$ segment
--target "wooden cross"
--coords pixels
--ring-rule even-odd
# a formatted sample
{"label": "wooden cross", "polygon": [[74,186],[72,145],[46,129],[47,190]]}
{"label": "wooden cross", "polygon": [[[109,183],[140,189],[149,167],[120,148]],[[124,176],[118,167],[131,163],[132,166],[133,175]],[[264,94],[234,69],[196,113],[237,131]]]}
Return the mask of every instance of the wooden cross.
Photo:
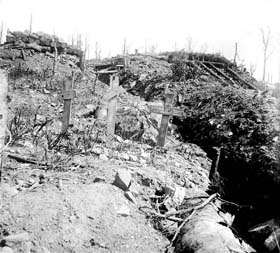
{"label": "wooden cross", "polygon": [[117,97],[120,91],[119,90],[119,77],[117,72],[116,72],[111,75],[110,76],[110,88],[108,92],[104,97],[108,102],[107,124],[107,130],[108,136],[110,136],[114,134],[115,130],[116,115],[117,105]]}
{"label": "wooden cross", "polygon": [[163,147],[165,143],[166,135],[167,133],[169,120],[171,116],[183,117],[184,115],[184,111],[181,109],[179,109],[173,108],[172,102],[173,103],[174,94],[169,92],[168,91],[165,95],[165,99],[164,108],[156,106],[149,106],[150,110],[154,113],[158,114],[162,114],[161,125],[159,131],[158,139],[157,141],[157,145]]}
{"label": "wooden cross", "polygon": [[72,99],[75,98],[76,94],[75,90],[72,89],[74,79],[72,76],[72,80],[68,79],[65,82],[65,88],[64,92],[60,94],[59,98],[61,99],[59,100],[64,100],[64,105],[62,122],[62,126],[61,133],[64,134],[67,130],[69,126],[69,123],[71,115],[71,107]]}
{"label": "wooden cross", "polygon": [[8,109],[7,105],[8,85],[7,78],[5,74],[0,70],[0,180],[1,182],[2,164],[2,152],[4,151],[5,143],[5,136],[7,125],[7,115]]}

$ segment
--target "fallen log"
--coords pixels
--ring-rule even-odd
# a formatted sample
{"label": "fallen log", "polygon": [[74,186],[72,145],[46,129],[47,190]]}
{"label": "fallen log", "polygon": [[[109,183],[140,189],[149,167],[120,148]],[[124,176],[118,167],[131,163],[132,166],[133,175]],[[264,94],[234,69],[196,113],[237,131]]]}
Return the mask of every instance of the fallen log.
{"label": "fallen log", "polygon": [[212,70],[206,66],[206,65],[200,62],[199,65],[202,67],[209,73],[220,81],[222,81],[220,82],[227,85],[227,82],[224,80]]}
{"label": "fallen log", "polygon": [[228,68],[226,68],[228,72],[229,72],[238,80],[242,83],[243,83],[250,88],[255,89],[253,90],[258,90],[258,88],[252,84],[243,79],[242,77],[231,69],[227,67]]}
{"label": "fallen log", "polygon": [[229,82],[235,86],[236,86],[236,83],[228,76],[216,67],[211,63],[208,63],[211,67],[212,68],[222,76],[229,81]]}

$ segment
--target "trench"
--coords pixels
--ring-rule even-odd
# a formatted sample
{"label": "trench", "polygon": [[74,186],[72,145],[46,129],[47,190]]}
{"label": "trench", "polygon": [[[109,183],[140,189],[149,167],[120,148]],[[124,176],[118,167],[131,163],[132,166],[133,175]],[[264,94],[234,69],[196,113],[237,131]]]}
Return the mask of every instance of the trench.
{"label": "trench", "polygon": [[[235,220],[233,224],[233,227],[240,237],[253,247],[256,251],[261,253],[274,252],[279,252],[278,249],[274,251],[269,251],[264,246],[264,241],[270,235],[268,234],[253,235],[247,230],[256,225],[279,217],[280,207],[278,204],[279,200],[280,184],[276,181],[273,174],[264,173],[255,169],[257,167],[263,167],[268,165],[267,161],[258,160],[258,156],[256,155],[255,160],[248,163],[247,161],[240,159],[235,159],[231,157],[226,157],[221,149],[217,173],[218,176],[214,177],[209,188],[209,193],[219,192],[223,199],[227,200],[229,203],[224,205],[223,209],[230,213],[235,215]],[[191,135],[191,129],[187,127],[181,120],[174,118],[173,124],[177,125],[179,132],[183,138],[184,141],[193,143],[201,147],[212,161],[215,161],[217,157],[217,153],[213,151],[213,147],[211,143],[207,144],[197,141],[196,136]]]}

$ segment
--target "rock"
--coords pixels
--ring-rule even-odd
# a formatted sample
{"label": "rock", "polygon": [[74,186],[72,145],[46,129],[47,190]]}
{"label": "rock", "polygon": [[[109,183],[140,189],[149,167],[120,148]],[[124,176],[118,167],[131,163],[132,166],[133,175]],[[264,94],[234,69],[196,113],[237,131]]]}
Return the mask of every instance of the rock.
{"label": "rock", "polygon": [[20,242],[29,241],[30,238],[28,233],[26,232],[22,232],[22,233],[7,235],[9,236],[4,236],[3,239],[4,240],[7,242]]}
{"label": "rock", "polygon": [[7,184],[2,184],[2,187],[1,185],[0,189],[4,194],[9,196],[12,197],[18,194],[18,189],[17,191],[16,187],[13,187]]}
{"label": "rock", "polygon": [[[264,244],[266,248],[270,251],[272,251],[277,247],[278,247],[280,240],[280,228],[277,229],[271,233],[269,237],[265,240]],[[279,251],[279,248],[278,249]]]}
{"label": "rock", "polygon": [[117,214],[118,214],[122,216],[126,217],[130,215],[130,209],[125,205],[123,205],[118,209]]}
{"label": "rock", "polygon": [[127,191],[129,188],[131,184],[131,178],[132,180],[131,173],[126,170],[122,169],[120,169],[116,174],[115,179],[113,183],[113,185],[114,185],[125,191]]}
{"label": "rock", "polygon": [[139,195],[139,187],[134,181],[129,188],[129,190],[135,197]]}
{"label": "rock", "polygon": [[91,149],[91,153],[92,152],[97,155],[99,155],[103,153],[103,148],[101,147],[94,147]]}
{"label": "rock", "polygon": [[104,154],[100,154],[99,157],[100,160],[107,161],[109,160],[107,156]]}
{"label": "rock", "polygon": [[44,253],[52,253],[45,247],[41,247],[41,252]]}
{"label": "rock", "polygon": [[166,186],[165,189],[166,194],[169,196],[165,201],[164,204],[168,210],[177,206],[179,206],[183,203],[186,192],[185,188],[177,185],[173,188],[169,186]]}
{"label": "rock", "polygon": [[119,157],[124,160],[127,161],[131,158],[130,157],[129,155],[125,153],[121,153]]}
{"label": "rock", "polygon": [[6,246],[0,249],[0,253],[13,253],[14,252],[12,248]]}
{"label": "rock", "polygon": [[125,195],[126,198],[135,204],[137,204],[137,200],[136,199],[130,191],[126,191],[124,195]]}
{"label": "rock", "polygon": [[107,180],[105,178],[101,177],[96,177],[93,181],[93,183],[101,182],[105,182]]}
{"label": "rock", "polygon": [[135,162],[139,161],[138,160],[138,157],[134,155],[129,155],[130,159],[128,160]]}

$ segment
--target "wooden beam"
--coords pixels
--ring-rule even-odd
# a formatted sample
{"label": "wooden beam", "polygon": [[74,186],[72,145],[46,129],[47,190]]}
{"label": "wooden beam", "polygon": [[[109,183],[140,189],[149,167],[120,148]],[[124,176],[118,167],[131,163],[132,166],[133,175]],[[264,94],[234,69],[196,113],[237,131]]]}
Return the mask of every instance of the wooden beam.
{"label": "wooden beam", "polygon": [[[116,95],[111,97],[111,99],[109,99],[108,106],[107,125],[107,132],[109,137],[114,134],[115,130],[116,115],[117,105],[117,93]],[[114,93],[114,91],[118,90],[119,86],[119,77],[115,72],[114,74],[110,76],[110,88],[109,93]]]}
{"label": "wooden beam", "polygon": [[61,133],[64,134],[67,130],[69,126],[69,123],[71,115],[71,107],[72,99],[74,98],[74,94],[76,93],[71,92],[73,83],[73,76],[71,81],[71,79],[67,79],[65,82],[65,89],[64,93],[59,96],[64,99],[64,106],[63,113],[62,126]]}
{"label": "wooden beam", "polygon": [[8,109],[7,105],[8,85],[7,78],[5,74],[1,69],[0,71],[0,179],[1,181],[2,167],[2,154],[4,150],[5,144],[5,137],[7,126],[7,113]]}
{"label": "wooden beam", "polygon": [[255,90],[259,90],[257,87],[243,79],[242,77],[231,69],[230,68],[226,68],[228,72],[230,72],[234,77],[235,75],[235,78],[241,82],[242,82],[247,86]]}
{"label": "wooden beam", "polygon": [[[163,147],[165,143],[166,133],[167,135],[168,126],[170,115],[163,114],[162,117],[161,124],[159,132],[157,144],[162,147]],[[174,96],[175,95],[171,93],[167,93],[165,99],[166,97],[165,104],[165,108],[166,106],[167,105],[172,105],[173,100]]]}
{"label": "wooden beam", "polygon": [[199,62],[200,67],[201,66],[209,73],[213,76],[215,77],[224,84],[228,85],[226,81],[225,81],[218,75],[204,64],[205,63]]}
{"label": "wooden beam", "polygon": [[237,85],[232,79],[216,67],[211,63],[207,63],[214,69],[215,69],[215,71],[219,73],[221,75],[228,80],[235,86]]}

